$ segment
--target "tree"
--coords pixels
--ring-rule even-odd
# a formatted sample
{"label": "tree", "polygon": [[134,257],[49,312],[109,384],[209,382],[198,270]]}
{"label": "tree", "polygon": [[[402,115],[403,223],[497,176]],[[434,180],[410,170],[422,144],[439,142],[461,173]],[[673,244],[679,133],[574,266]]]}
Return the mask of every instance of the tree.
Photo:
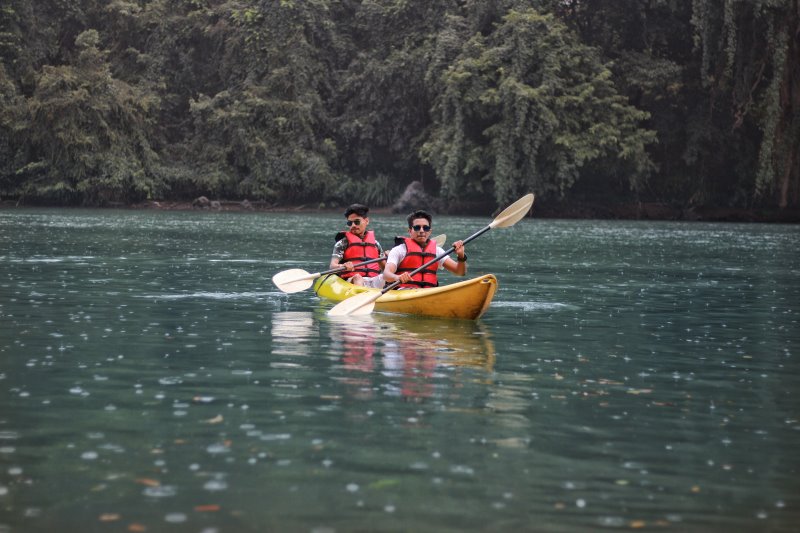
{"label": "tree", "polygon": [[392,203],[399,193],[399,187],[418,179],[427,179],[431,189],[436,186],[432,169],[420,160],[419,153],[426,129],[431,123],[430,111],[435,88],[427,78],[430,63],[435,60],[433,47],[436,35],[448,11],[458,9],[458,3],[449,1],[424,3],[389,1],[383,2],[358,2],[351,14],[342,13],[339,20],[348,33],[349,59],[337,76],[334,104],[337,144],[340,148],[344,167],[359,189],[371,196],[378,205]]}
{"label": "tree", "polygon": [[464,43],[458,57],[441,75],[442,88],[436,100],[435,126],[422,152],[436,169],[442,183],[442,194],[450,198],[492,194],[498,205],[506,204],[525,191],[534,190],[541,195],[563,196],[588,169],[590,163],[602,163],[607,167],[625,168],[629,186],[636,190],[652,168],[644,147],[655,139],[653,133],[638,126],[648,116],[628,104],[611,82],[611,73],[594,50],[581,44],[569,30],[553,16],[526,9],[507,13],[488,35],[475,34]]}
{"label": "tree", "polygon": [[198,9],[187,14],[201,29],[205,39],[213,38],[218,46],[210,49],[207,63],[212,66],[206,79],[225,80],[218,85],[206,83],[190,84],[196,93],[187,96],[189,127],[185,131],[185,142],[181,143],[182,157],[190,166],[189,183],[178,181],[174,183],[177,189],[271,201],[298,201],[324,198],[338,180],[330,165],[336,158],[336,148],[330,130],[328,114],[324,99],[330,92],[331,74],[326,51],[336,37],[329,20],[328,1],[316,0],[309,2],[223,2],[211,9]]}
{"label": "tree", "polygon": [[12,79],[8,76],[4,65],[0,62],[0,196],[6,196],[21,185],[22,179],[16,172],[17,168],[24,164],[22,153],[18,148],[18,140],[21,134],[26,128],[25,118],[26,112],[26,101],[18,92],[17,88]]}
{"label": "tree", "polygon": [[80,202],[89,205],[101,205],[111,202],[134,202],[158,193],[160,185],[157,174],[158,158],[149,145],[151,113],[157,103],[133,87],[112,77],[103,51],[98,49],[99,33],[89,29],[78,36],[75,43],[78,53],[74,65],[44,66],[37,76],[34,94],[28,99],[27,164],[16,173],[25,178],[15,193],[30,201],[64,204]]}
{"label": "tree", "polygon": [[798,205],[798,154],[795,148],[800,142],[797,119],[800,95],[798,0],[742,0],[677,2],[654,0],[633,3],[548,0],[549,9],[579,33],[586,43],[598,47],[612,62],[615,82],[637,107],[648,111],[652,117],[647,124],[658,133],[659,143],[649,151],[659,170],[647,187],[647,197],[688,207],[711,205],[749,206]]}
{"label": "tree", "polygon": [[723,3],[704,2],[694,0],[692,23],[695,29],[695,41],[702,54],[701,75],[703,83],[709,89],[712,100],[726,104],[721,110],[722,118],[729,125],[733,136],[761,136],[755,168],[751,167],[739,179],[748,185],[752,203],[769,196],[781,208],[800,205],[800,67],[800,2],[796,0],[730,0]]}

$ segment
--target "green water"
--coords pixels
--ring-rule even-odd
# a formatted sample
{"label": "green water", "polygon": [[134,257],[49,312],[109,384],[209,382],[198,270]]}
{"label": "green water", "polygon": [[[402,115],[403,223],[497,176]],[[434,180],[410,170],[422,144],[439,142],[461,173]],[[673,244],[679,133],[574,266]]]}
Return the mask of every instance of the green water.
{"label": "green water", "polygon": [[[311,291],[286,296],[271,285],[271,275],[287,268],[325,269],[342,217],[338,214],[253,214],[63,210],[0,210],[0,532],[79,531],[261,532],[266,531],[586,531],[626,529],[681,531],[795,531],[800,520],[800,328],[800,230],[797,226],[524,220],[512,228],[492,231],[468,245],[470,274],[495,273],[500,286],[489,312],[478,322],[423,319],[377,314],[348,322],[334,321]],[[472,234],[492,219],[441,217],[434,221],[434,234],[447,233],[449,242]],[[401,216],[373,217],[377,237],[387,245],[404,228]]]}

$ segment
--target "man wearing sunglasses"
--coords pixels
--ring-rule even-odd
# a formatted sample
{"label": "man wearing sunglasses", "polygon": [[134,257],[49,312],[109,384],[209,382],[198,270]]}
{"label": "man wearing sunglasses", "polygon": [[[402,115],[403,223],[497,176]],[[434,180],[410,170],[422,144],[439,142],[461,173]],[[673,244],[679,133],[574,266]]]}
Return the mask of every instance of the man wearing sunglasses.
{"label": "man wearing sunglasses", "polygon": [[433,258],[444,254],[444,250],[430,239],[432,228],[432,218],[429,213],[420,210],[410,214],[407,218],[409,230],[409,237],[404,238],[404,242],[391,249],[387,257],[386,264],[383,274],[386,283],[392,283],[400,279],[399,288],[422,288],[438,286],[437,269],[445,268],[456,275],[465,276],[467,269],[466,264],[467,258],[462,240],[453,243],[457,256],[456,260],[446,256],[437,263],[433,264],[412,276],[410,272],[422,266]]}
{"label": "man wearing sunglasses", "polygon": [[333,250],[330,268],[347,267],[346,271],[338,275],[355,285],[379,288],[384,287],[384,280],[381,271],[386,262],[382,261],[356,267],[354,264],[383,256],[383,250],[380,244],[375,238],[373,231],[367,229],[369,208],[361,204],[352,204],[345,212],[346,223],[348,228],[347,232],[339,232],[336,236],[336,243]]}

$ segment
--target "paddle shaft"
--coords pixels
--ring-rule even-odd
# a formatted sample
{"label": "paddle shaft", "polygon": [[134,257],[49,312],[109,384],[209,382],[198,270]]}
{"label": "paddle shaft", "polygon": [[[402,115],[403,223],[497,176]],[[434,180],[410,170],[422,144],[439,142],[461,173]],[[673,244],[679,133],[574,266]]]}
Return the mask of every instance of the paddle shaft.
{"label": "paddle shaft", "polygon": [[[365,265],[385,260],[386,259],[385,255],[380,257],[376,258],[365,261],[358,263],[353,264],[354,269],[356,267]],[[321,272],[314,275],[315,277],[339,272],[346,270],[346,267],[342,266],[336,268]]]}
{"label": "paddle shaft", "polygon": [[[449,255],[456,249],[452,245],[446,252],[435,257],[409,273],[412,276],[445,257]],[[492,229],[490,224],[462,241],[464,245],[478,237],[491,229]],[[398,280],[382,289],[381,294],[384,294],[393,289],[402,282]]]}

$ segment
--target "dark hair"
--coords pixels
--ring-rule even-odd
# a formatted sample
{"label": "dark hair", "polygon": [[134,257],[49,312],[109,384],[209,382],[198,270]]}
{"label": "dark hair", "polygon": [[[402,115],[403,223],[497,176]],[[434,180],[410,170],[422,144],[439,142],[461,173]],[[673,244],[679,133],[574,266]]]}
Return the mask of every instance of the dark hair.
{"label": "dark hair", "polygon": [[356,203],[349,206],[346,210],[344,214],[345,218],[349,217],[351,214],[355,214],[361,217],[368,218],[369,209],[366,205]]}
{"label": "dark hair", "polygon": [[421,210],[417,210],[409,215],[407,218],[408,227],[411,228],[413,224],[413,220],[421,218],[425,218],[428,222],[428,225],[432,225],[432,216],[425,211]]}

